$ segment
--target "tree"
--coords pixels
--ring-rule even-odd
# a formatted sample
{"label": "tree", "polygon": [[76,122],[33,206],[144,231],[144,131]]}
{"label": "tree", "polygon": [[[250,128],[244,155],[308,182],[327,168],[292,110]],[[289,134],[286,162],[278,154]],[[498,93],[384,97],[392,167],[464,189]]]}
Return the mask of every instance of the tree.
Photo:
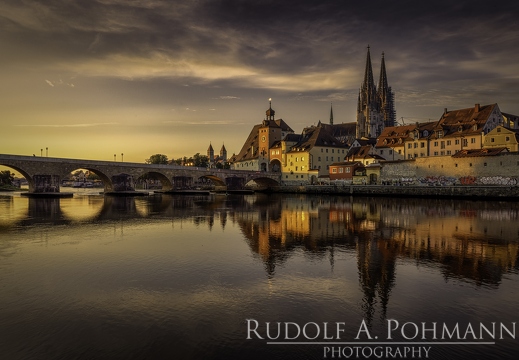
{"label": "tree", "polygon": [[13,184],[14,178],[14,174],[13,174],[8,170],[3,170],[5,171],[0,171],[0,184],[11,185]]}
{"label": "tree", "polygon": [[145,163],[150,164],[168,164],[168,158],[166,155],[162,154],[157,154],[150,156],[150,158],[145,160]]}
{"label": "tree", "polygon": [[196,153],[193,157],[194,166],[199,167],[207,167],[209,163],[209,159],[208,157],[204,155],[200,155],[200,153]]}

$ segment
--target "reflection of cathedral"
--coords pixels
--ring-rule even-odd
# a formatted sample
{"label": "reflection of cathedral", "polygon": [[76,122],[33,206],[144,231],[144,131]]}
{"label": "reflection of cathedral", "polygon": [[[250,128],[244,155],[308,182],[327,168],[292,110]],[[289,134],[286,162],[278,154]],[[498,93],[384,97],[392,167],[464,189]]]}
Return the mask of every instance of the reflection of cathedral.
{"label": "reflection of cathedral", "polygon": [[396,281],[396,259],[403,258],[425,260],[436,264],[446,279],[453,277],[468,279],[477,285],[484,284],[497,285],[505,273],[518,266],[519,248],[516,237],[519,232],[519,224],[510,228],[510,223],[491,224],[495,218],[510,218],[515,221],[519,216],[519,209],[504,210],[487,205],[488,209],[472,212],[470,203],[459,202],[455,204],[432,200],[425,204],[419,200],[396,201],[392,199],[362,199],[291,196],[285,196],[251,213],[243,214],[237,213],[236,217],[253,252],[260,256],[270,277],[275,276],[276,266],[285,263],[299,248],[321,258],[329,257],[332,268],[336,249],[356,254],[359,280],[363,294],[362,306],[366,321],[371,322],[378,311],[381,319],[385,318],[391,293]]}

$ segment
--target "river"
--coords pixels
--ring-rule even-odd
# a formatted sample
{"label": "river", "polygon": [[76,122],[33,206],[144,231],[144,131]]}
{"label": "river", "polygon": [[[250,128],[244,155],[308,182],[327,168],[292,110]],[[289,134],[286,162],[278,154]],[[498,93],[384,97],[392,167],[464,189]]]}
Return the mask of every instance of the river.
{"label": "river", "polygon": [[34,199],[21,197],[19,193],[0,193],[0,353],[3,359],[333,359],[358,358],[500,359],[515,359],[519,350],[516,328],[519,293],[519,204],[511,202],[289,195],[216,195],[204,196],[154,195],[143,197],[105,197],[94,190],[81,189],[70,199]]}

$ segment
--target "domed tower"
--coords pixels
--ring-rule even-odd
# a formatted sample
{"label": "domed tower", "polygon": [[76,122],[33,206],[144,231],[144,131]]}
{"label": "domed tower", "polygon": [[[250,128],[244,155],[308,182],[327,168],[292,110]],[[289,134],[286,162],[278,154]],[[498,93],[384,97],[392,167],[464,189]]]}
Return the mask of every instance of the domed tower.
{"label": "domed tower", "polygon": [[270,97],[269,100],[269,108],[266,112],[266,120],[274,120],[275,118],[275,111],[272,109],[271,104],[272,101]]}

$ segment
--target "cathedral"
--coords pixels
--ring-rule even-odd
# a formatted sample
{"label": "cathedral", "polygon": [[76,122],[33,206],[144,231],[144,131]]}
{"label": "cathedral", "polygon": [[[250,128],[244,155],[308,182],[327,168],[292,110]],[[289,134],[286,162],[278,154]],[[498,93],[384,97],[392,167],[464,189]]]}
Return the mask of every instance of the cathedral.
{"label": "cathedral", "polygon": [[381,67],[378,88],[375,85],[370,54],[370,47],[368,46],[364,81],[360,88],[358,100],[356,138],[375,138],[379,136],[384,128],[396,125],[396,115],[394,103],[394,94],[388,83],[385,65],[384,53],[382,53]]}

